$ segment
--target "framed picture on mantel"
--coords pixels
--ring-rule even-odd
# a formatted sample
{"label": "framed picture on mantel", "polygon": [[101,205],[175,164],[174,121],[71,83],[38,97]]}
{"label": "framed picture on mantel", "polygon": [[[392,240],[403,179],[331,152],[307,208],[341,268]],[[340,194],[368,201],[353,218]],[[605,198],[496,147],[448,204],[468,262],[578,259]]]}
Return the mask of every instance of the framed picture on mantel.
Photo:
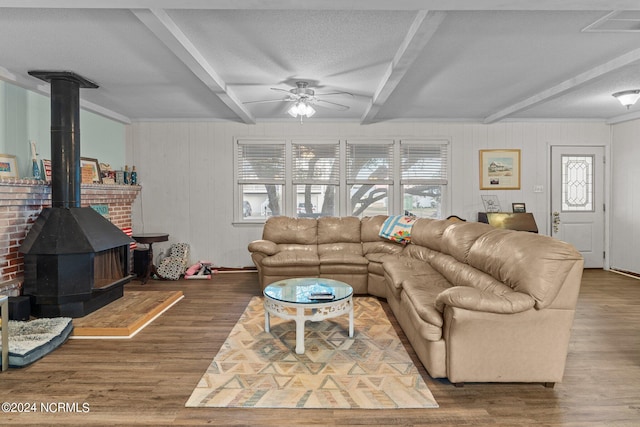
{"label": "framed picture on mantel", "polygon": [[18,167],[15,155],[5,154],[0,154],[0,178],[19,178]]}
{"label": "framed picture on mantel", "polygon": [[521,154],[519,149],[497,149],[495,150],[480,150],[479,160],[480,178],[480,190],[515,190],[520,189],[520,174]]}
{"label": "framed picture on mantel", "polygon": [[102,179],[98,160],[93,158],[89,158],[81,157],[81,183],[102,183]]}

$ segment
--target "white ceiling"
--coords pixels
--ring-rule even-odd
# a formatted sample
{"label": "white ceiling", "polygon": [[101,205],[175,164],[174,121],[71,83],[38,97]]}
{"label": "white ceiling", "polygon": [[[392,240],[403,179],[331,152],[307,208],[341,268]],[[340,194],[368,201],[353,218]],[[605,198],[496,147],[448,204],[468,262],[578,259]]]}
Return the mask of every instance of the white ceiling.
{"label": "white ceiling", "polygon": [[269,88],[292,89],[298,80],[308,80],[317,93],[347,91],[355,96],[335,95],[324,98],[351,107],[347,112],[321,108],[311,120],[347,120],[368,123],[395,120],[458,120],[491,123],[503,120],[556,119],[604,120],[613,123],[640,117],[640,103],[628,110],[610,95],[621,90],[640,89],[640,2],[636,0],[535,1],[465,0],[455,1],[377,0],[0,0],[0,79],[46,94],[49,85],[28,75],[29,70],[69,70],[98,83],[99,89],[81,89],[83,107],[126,123],[137,120],[199,119],[228,120],[247,123],[274,120],[292,120],[286,113],[287,103],[244,104],[250,101],[282,98],[284,94]]}

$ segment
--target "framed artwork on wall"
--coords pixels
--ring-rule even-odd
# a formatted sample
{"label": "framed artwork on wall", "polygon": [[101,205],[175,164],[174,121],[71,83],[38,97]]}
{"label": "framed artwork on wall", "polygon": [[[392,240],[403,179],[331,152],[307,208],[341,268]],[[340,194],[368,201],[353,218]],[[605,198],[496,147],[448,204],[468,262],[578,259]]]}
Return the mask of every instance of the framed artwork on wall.
{"label": "framed artwork on wall", "polygon": [[97,159],[81,157],[81,183],[102,183],[102,181],[99,163]]}
{"label": "framed artwork on wall", "polygon": [[15,155],[4,154],[0,154],[0,178],[19,178],[18,166]]}
{"label": "framed artwork on wall", "polygon": [[515,190],[520,189],[520,176],[521,154],[520,149],[496,149],[494,150],[480,150],[479,156],[480,176],[480,190]]}

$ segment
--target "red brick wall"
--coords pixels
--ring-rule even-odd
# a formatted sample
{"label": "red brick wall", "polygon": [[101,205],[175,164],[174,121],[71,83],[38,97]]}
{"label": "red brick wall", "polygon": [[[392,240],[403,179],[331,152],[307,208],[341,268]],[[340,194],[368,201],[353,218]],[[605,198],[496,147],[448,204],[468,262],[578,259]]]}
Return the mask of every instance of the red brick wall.
{"label": "red brick wall", "polygon": [[[0,179],[0,286],[5,282],[22,277],[24,271],[23,266],[23,258],[18,249],[33,223],[43,208],[51,205],[51,185],[35,180],[13,179]],[[136,186],[97,184],[81,184],[81,203],[83,207],[91,205],[108,205],[110,220],[120,228],[131,227],[131,213],[132,205],[142,187]]]}

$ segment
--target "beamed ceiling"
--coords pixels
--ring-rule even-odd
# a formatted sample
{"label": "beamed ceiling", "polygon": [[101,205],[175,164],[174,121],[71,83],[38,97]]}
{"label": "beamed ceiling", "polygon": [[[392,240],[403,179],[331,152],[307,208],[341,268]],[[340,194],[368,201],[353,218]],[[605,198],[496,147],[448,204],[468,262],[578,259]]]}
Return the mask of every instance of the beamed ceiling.
{"label": "beamed ceiling", "polygon": [[0,1],[0,79],[47,95],[49,85],[28,75],[29,70],[71,70],[99,84],[99,89],[81,91],[82,107],[125,123],[140,120],[218,120],[248,123],[292,119],[285,113],[289,103],[246,103],[281,98],[285,93],[270,88],[290,90],[302,79],[319,93],[349,91],[352,95],[330,95],[325,99],[351,107],[345,111],[319,107],[312,120],[349,120],[364,124],[396,120],[450,120],[492,123],[507,120],[603,120],[611,124],[640,117],[640,103],[627,110],[611,94],[626,89],[640,89],[640,3],[636,1],[499,1],[479,0],[456,1],[296,0],[285,1],[217,0],[108,0]]}

